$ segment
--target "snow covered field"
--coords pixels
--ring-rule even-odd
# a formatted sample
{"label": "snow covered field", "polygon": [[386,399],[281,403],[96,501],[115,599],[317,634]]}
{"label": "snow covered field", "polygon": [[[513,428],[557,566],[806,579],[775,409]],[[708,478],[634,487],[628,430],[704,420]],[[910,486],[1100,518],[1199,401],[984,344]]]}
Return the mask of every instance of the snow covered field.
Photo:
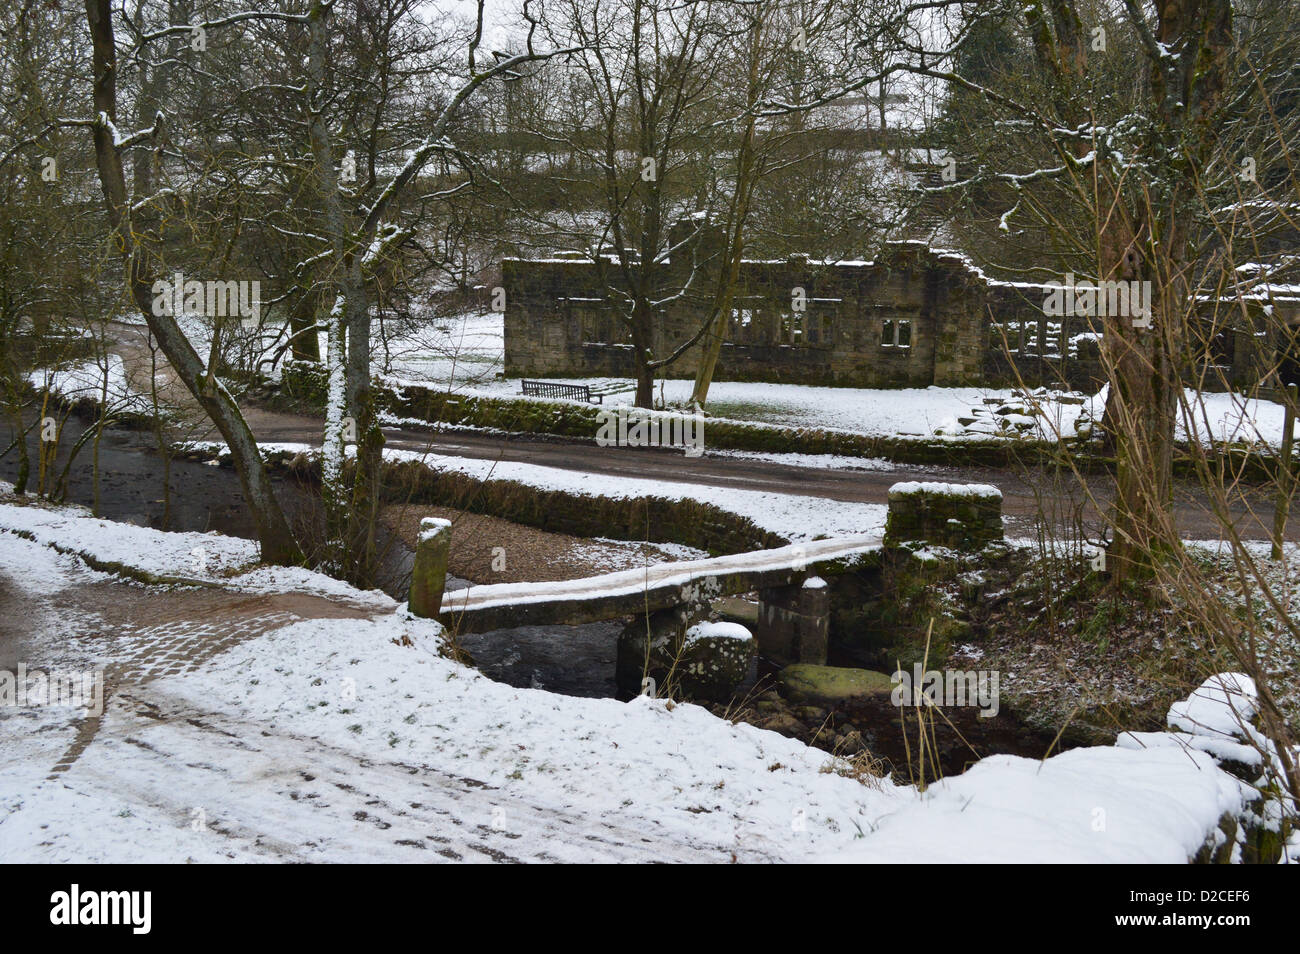
{"label": "snow covered field", "polygon": [[[792,427],[840,430],[868,435],[960,439],[988,436],[959,423],[977,407],[1024,406],[1023,395],[1011,388],[938,388],[879,390],[746,382],[717,381],[711,386],[708,410],[711,417]],[[519,380],[498,378],[504,364],[503,316],[491,313],[449,318],[392,343],[391,381],[440,386],[464,394],[519,398]],[[1259,442],[1280,445],[1284,408],[1272,401],[1246,400],[1237,394],[1204,394],[1192,428],[1180,421],[1178,437],[1185,440],[1190,431],[1203,440]],[[1023,421],[1034,421],[1028,433],[1048,439],[1075,437],[1079,424],[1101,419],[1105,391],[1095,397],[1068,392],[1037,398],[1040,413]],[[667,380],[656,386],[656,398],[678,406],[689,402],[693,381]],[[570,383],[600,385],[615,383],[610,378],[579,378]]]}
{"label": "snow covered field", "polygon": [[[1081,426],[1092,427],[1102,416],[1106,392],[1091,396],[1075,392],[1036,392],[1027,406],[1025,395],[1012,388],[923,388],[878,390],[748,382],[717,381],[711,386],[708,410],[710,418],[800,428],[836,430],[878,437],[910,437],[931,440],[963,440],[1018,436],[1050,440],[1076,438]],[[544,401],[553,399],[521,397],[519,380],[499,377],[504,365],[503,318],[498,312],[435,318],[411,333],[381,337],[376,343],[375,369],[390,383],[430,386],[478,396]],[[1199,400],[1189,390],[1185,395],[1194,420],[1188,422],[1180,412],[1176,437],[1280,446],[1285,413],[1281,404],[1224,393],[1205,393]],[[93,362],[50,376],[51,390],[75,397],[97,397],[103,372]],[[110,404],[143,412],[148,410],[148,395],[133,390],[122,373],[121,360],[110,355]],[[693,388],[690,380],[667,380],[656,385],[656,400],[685,407]],[[973,412],[1010,407],[1006,430],[998,431],[986,418],[969,425]],[[255,351],[258,336],[266,346],[278,341],[275,327],[260,330],[235,329]],[[207,352],[209,332],[200,323],[189,321],[185,329],[201,355]],[[570,383],[600,386],[630,381],[606,378],[573,378]],[[806,466],[840,466],[806,458],[795,463]],[[33,385],[44,387],[45,376],[37,373]],[[606,400],[631,402],[629,394]]]}
{"label": "snow covered field", "polygon": [[[210,535],[178,534],[107,524],[70,509],[55,512],[0,503],[0,594],[25,606],[22,660],[30,666],[106,667],[109,695],[102,717],[36,705],[0,707],[0,861],[442,860],[955,861],[1181,862],[1194,853],[1225,811],[1240,810],[1244,789],[1200,752],[1164,747],[1082,749],[1041,762],[999,755],[923,792],[882,780],[858,781],[824,753],[770,732],[721,720],[700,707],[641,698],[627,704],[506,687],[438,655],[439,628],[375,593],[360,593],[306,571],[238,573],[248,546]],[[213,655],[202,652],[210,630],[185,625],[121,626],[106,640],[100,614],[156,590],[114,581],[48,544],[137,560],[152,572],[194,573],[193,550],[202,545],[217,557],[205,574],[224,589],[204,591],[206,599],[229,599],[232,614],[252,592],[325,594],[340,618],[305,611],[267,621]],[[219,603],[204,624],[221,628]]]}

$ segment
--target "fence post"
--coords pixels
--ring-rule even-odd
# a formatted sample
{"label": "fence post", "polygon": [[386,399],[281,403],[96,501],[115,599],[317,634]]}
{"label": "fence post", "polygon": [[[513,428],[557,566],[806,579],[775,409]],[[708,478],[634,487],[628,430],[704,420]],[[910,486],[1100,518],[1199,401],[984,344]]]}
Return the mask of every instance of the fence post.
{"label": "fence post", "polygon": [[439,615],[444,592],[449,558],[451,527],[450,521],[439,518],[426,517],[421,520],[409,593],[408,609],[415,616],[435,618]]}

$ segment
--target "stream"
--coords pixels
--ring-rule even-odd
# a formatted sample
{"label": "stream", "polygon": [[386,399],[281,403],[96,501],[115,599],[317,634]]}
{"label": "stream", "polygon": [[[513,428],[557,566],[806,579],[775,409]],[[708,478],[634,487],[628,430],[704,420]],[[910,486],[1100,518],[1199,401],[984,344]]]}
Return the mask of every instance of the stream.
{"label": "stream", "polygon": [[[255,528],[244,504],[239,480],[232,468],[174,458],[170,471],[170,504],[165,507],[163,489],[164,464],[151,432],[111,427],[105,429],[99,445],[99,514],[107,519],[172,531],[217,532],[247,539],[255,538]],[[461,637],[461,644],[486,676],[513,686],[539,688],[574,696],[607,697],[615,695],[614,672],[616,640],[622,624],[612,621],[572,627],[552,626],[526,627]],[[378,587],[397,600],[406,600],[413,553],[401,539],[381,526],[380,551],[385,554]],[[309,489],[277,477],[273,479],[278,498],[295,530],[319,524],[319,497]],[[69,471],[67,501],[92,508],[96,499],[92,448],[88,443],[78,454]],[[67,462],[68,450],[88,426],[74,416],[67,419],[54,471],[59,474]],[[19,454],[12,448],[0,460],[0,479],[13,482],[18,474]],[[34,490],[38,438],[34,429],[27,440],[33,464],[28,491]],[[14,440],[11,426],[0,427],[4,448]],[[471,582],[448,576],[448,589],[468,587]]]}

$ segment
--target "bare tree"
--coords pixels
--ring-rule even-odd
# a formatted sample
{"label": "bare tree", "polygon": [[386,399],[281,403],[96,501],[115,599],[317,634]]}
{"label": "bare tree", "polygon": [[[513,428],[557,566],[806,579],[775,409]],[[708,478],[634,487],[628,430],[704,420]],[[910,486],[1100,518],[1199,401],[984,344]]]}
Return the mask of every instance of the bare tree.
{"label": "bare tree", "polygon": [[[468,38],[463,74],[452,80],[445,104],[430,117],[419,142],[391,177],[374,176],[375,191],[349,209],[335,168],[336,146],[324,109],[332,87],[326,54],[330,42],[326,24],[334,8],[333,0],[315,0],[306,15],[308,53],[305,91],[313,175],[322,216],[317,233],[327,241],[336,296],[328,319],[328,380],[323,475],[328,534],[345,577],[367,583],[374,573],[374,527],[379,505],[383,441],[371,379],[371,348],[372,300],[369,281],[416,234],[412,224],[400,222],[400,202],[419,189],[421,174],[434,157],[447,156],[467,162],[451,137],[458,114],[479,88],[497,78],[511,76],[521,65],[571,50],[538,51],[532,42],[537,25],[525,1],[522,14],[530,22],[523,53],[493,56],[486,64],[480,58],[485,0],[479,0],[474,30]],[[358,446],[351,487],[343,487],[344,433],[354,428]],[[437,200],[437,185],[418,201]]]}
{"label": "bare tree", "polygon": [[92,41],[92,98],[95,116],[80,123],[91,128],[102,193],[106,203],[112,235],[120,253],[130,296],[174,370],[214,423],[230,449],[247,503],[256,524],[263,559],[273,563],[297,563],[303,558],[274,493],[254,437],[234,399],[210,367],[206,367],[174,317],[155,313],[153,285],[157,277],[150,249],[140,242],[132,221],[136,204],[151,197],[130,195],[127,185],[122,153],[161,133],[161,115],[150,128],[123,134],[118,127],[118,52],[113,23],[113,12],[110,0],[86,0],[86,17]]}
{"label": "bare tree", "polygon": [[[1169,522],[1176,403],[1188,340],[1185,308],[1196,282],[1197,250],[1206,237],[1201,194],[1220,191],[1236,173],[1224,155],[1233,145],[1224,135],[1226,111],[1252,98],[1236,58],[1232,6],[1228,0],[1158,3],[1149,8],[1126,0],[1120,13],[1075,0],[1047,0],[1024,4],[939,3],[900,8],[896,17],[861,42],[876,45],[884,34],[893,36],[897,58],[881,72],[900,71],[943,82],[978,106],[987,123],[981,135],[989,161],[961,171],[959,181],[943,189],[951,194],[979,189],[1005,196],[1007,205],[996,221],[1008,231],[1028,219],[1043,230],[1056,259],[1101,282],[1141,282],[1151,289],[1151,314],[1108,315],[1103,321],[1103,343],[1112,373],[1105,427],[1113,443],[1118,472],[1109,559],[1116,584],[1151,571],[1151,555],[1161,544],[1142,529]],[[986,77],[963,75],[963,48],[979,39],[981,28],[1007,31],[1028,55],[1018,59],[1025,72]]]}

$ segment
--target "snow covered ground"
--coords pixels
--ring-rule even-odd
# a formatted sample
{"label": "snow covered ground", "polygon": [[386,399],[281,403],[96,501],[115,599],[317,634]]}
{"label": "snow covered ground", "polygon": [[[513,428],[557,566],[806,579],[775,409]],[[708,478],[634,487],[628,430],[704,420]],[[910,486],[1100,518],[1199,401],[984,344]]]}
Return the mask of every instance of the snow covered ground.
{"label": "snow covered ground", "polygon": [[[903,437],[954,441],[1003,437],[1028,437],[1049,440],[1073,438],[1101,418],[1106,394],[1038,391],[1028,397],[1015,389],[971,387],[963,388],[860,389],[765,383],[717,381],[711,386],[708,412],[711,419],[841,431],[878,437]],[[525,400],[554,400],[521,397],[519,380],[499,377],[504,365],[503,318],[498,312],[433,318],[415,330],[376,341],[375,367],[390,384],[431,386],[465,394]],[[1180,410],[1177,438],[1280,446],[1284,414],[1281,404],[1224,393],[1187,393],[1190,422]],[[103,372],[92,362],[49,377],[51,390],[72,396],[97,398]],[[122,373],[121,360],[111,355],[109,368],[111,404],[143,412],[148,410],[148,395],[133,389]],[[656,398],[674,406],[686,406],[693,386],[690,380],[665,380],[656,386]],[[278,341],[276,327],[236,330],[253,350]],[[210,332],[201,322],[187,317],[185,328],[200,354],[206,354]],[[841,466],[834,458],[804,456],[788,462],[801,466]],[[630,382],[607,378],[575,378],[570,383],[598,386]],[[44,373],[32,376],[37,387],[46,385]],[[1009,414],[993,416],[993,409],[1009,409]],[[1001,416],[1005,428],[995,427]]]}
{"label": "snow covered ground", "polygon": [[[937,388],[882,390],[838,388],[763,383],[716,381],[710,389],[709,412],[712,417],[796,427],[824,428],[880,436],[894,435],[928,437],[941,430],[954,435],[961,431],[956,418],[966,415],[987,396],[1013,400],[1013,391],[976,388]],[[390,379],[395,383],[434,385],[467,394],[519,398],[519,380],[496,377],[504,365],[504,336],[502,315],[492,313],[447,319],[439,326],[430,326],[395,348]],[[689,401],[693,381],[667,380],[656,385],[655,397],[677,406]],[[580,378],[570,383],[597,385],[613,384],[617,378]]]}
{"label": "snow covered ground", "polygon": [[[19,632],[10,613],[0,649],[16,641],[28,666],[105,667],[109,694],[102,715],[32,705],[0,707],[0,861],[387,861],[466,860],[583,861],[1005,861],[1180,862],[1193,854],[1224,812],[1240,810],[1244,789],[1199,752],[1169,748],[1076,750],[1043,762],[996,755],[923,793],[882,780],[859,781],[824,753],[771,732],[729,723],[696,706],[639,698],[629,704],[506,687],[440,655],[438,624],[413,618],[380,594],[360,593],[305,571],[240,571],[247,543],[105,523],[72,509],[51,511],[0,503],[0,597],[23,610]],[[205,577],[221,587],[163,590],[111,579],[49,545],[88,547],[157,573],[185,569],[197,545],[214,554]],[[259,616],[233,640],[222,624],[262,598],[296,610]],[[171,614],[158,623],[156,593],[171,610],[201,596],[210,607],[201,621]],[[109,613],[130,620],[105,633]]]}
{"label": "snow covered ground", "polygon": [[[711,417],[792,427],[840,430],[872,436],[896,436],[961,440],[989,436],[985,430],[960,424],[975,408],[1024,407],[1024,396],[1013,388],[921,388],[880,390],[746,382],[717,381],[711,386],[708,410]],[[502,315],[490,313],[443,319],[410,336],[393,342],[389,378],[395,383],[432,385],[467,394],[519,398],[519,380],[497,377],[504,367],[504,336]],[[1186,392],[1195,422],[1180,421],[1179,439],[1194,433],[1201,440],[1260,442],[1280,446],[1284,411],[1281,404],[1210,392],[1197,405],[1191,392]],[[1010,418],[1029,425],[1028,435],[1050,439],[1075,437],[1080,426],[1100,419],[1105,399],[1105,391],[1093,398],[1076,392],[1043,393],[1035,398],[1036,414]],[[669,379],[656,386],[656,397],[678,407],[689,402],[693,381]],[[581,378],[570,383],[597,385],[612,384],[615,378]]]}
{"label": "snow covered ground", "polygon": [[[887,509],[885,505],[840,501],[827,498],[763,492],[613,475],[594,474],[520,462],[500,461],[429,454],[395,448],[385,448],[384,455],[389,460],[418,460],[435,469],[451,470],[484,480],[512,480],[543,490],[560,490],[579,495],[601,496],[615,499],[657,497],[676,500],[691,499],[716,506],[752,520],[757,526],[797,542],[821,537],[883,533]],[[308,444],[264,443],[258,445],[265,455],[288,452],[314,454],[320,450]],[[212,442],[190,442],[186,446],[226,450],[226,445]]]}
{"label": "snow covered ground", "polygon": [[61,395],[72,401],[86,400],[105,403],[112,413],[129,412],[143,414],[152,413],[153,406],[149,395],[140,393],[129,385],[121,356],[108,353],[102,365],[94,360],[76,364],[63,369],[44,369],[31,372],[28,378],[33,387]]}

